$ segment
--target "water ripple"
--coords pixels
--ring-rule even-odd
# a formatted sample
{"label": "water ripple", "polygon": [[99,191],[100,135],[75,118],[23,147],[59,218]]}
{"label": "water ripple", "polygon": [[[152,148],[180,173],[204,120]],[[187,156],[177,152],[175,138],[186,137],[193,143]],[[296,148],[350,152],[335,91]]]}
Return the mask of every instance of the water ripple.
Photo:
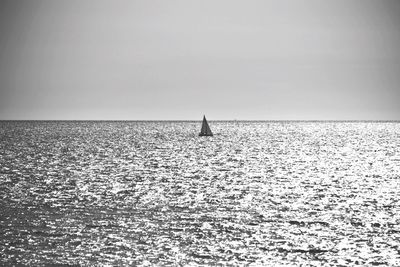
{"label": "water ripple", "polygon": [[47,265],[210,265],[220,264],[239,265],[359,265],[400,265],[400,211],[398,201],[400,166],[400,124],[371,122],[211,122],[215,136],[210,138],[198,138],[199,122],[0,122],[0,247],[2,264]]}

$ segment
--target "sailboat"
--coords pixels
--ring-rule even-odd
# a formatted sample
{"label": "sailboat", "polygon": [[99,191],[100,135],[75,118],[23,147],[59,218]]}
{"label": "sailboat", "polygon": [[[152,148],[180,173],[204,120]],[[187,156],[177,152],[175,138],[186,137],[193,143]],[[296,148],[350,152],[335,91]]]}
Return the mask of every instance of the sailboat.
{"label": "sailboat", "polygon": [[201,131],[199,134],[199,136],[213,136],[213,134],[210,128],[206,119],[205,115],[203,115],[203,119]]}

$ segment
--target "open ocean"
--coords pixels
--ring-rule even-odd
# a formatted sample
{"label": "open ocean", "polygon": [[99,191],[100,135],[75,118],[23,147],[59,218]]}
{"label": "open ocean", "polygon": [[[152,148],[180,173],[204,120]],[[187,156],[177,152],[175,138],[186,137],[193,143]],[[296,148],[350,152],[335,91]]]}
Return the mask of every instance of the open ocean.
{"label": "open ocean", "polygon": [[280,122],[208,121],[215,137],[197,137],[202,122],[66,121],[0,121],[0,265],[75,265],[80,266],[115,265],[238,265],[297,266],[302,264],[319,266],[378,265],[400,266],[400,122]]}

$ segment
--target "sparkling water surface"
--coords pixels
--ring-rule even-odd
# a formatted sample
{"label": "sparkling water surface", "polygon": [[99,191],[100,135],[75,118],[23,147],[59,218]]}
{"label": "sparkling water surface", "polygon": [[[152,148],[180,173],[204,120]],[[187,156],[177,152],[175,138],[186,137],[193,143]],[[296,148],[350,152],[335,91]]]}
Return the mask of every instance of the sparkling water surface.
{"label": "sparkling water surface", "polygon": [[267,265],[296,266],[302,264],[319,266],[382,265],[400,266],[400,122],[209,122],[215,137],[197,137],[202,122],[22,122],[2,121],[0,125],[0,265],[22,264],[35,266],[68,264],[85,266],[110,265]]}

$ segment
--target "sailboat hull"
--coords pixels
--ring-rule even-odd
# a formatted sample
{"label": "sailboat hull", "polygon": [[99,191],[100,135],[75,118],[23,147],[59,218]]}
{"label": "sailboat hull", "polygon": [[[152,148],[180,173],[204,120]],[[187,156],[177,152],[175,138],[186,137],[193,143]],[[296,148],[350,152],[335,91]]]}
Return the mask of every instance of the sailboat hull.
{"label": "sailboat hull", "polygon": [[199,136],[213,136],[213,134],[201,133],[199,133]]}

